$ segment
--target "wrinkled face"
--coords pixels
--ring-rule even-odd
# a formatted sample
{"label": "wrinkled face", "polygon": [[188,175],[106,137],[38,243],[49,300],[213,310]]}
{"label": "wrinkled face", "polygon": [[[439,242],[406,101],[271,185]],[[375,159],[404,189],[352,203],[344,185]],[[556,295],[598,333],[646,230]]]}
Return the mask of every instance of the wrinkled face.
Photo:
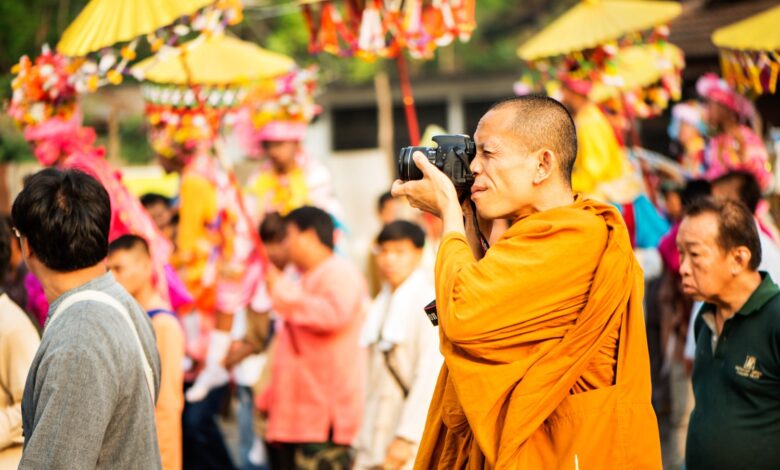
{"label": "wrinkled face", "polygon": [[693,297],[698,300],[708,301],[717,297],[726,289],[733,278],[731,272],[736,262],[731,254],[724,253],[717,242],[718,234],[718,221],[716,215],[709,213],[704,213],[694,216],[685,218],[681,223],[677,238],[677,243],[680,256],[680,272],[684,293]]}
{"label": "wrinkled face", "polygon": [[147,207],[146,209],[149,214],[157,227],[161,230],[169,226],[172,216],[172,210],[162,203],[156,203]]}
{"label": "wrinkled face", "polygon": [[416,247],[412,241],[408,239],[384,241],[377,248],[376,260],[379,271],[383,279],[387,281],[394,290],[399,286],[416,270],[420,263],[422,256],[422,249]]}
{"label": "wrinkled face", "polygon": [[152,278],[152,266],[150,258],[140,249],[135,248],[128,250],[122,249],[114,251],[108,256],[107,261],[108,268],[112,271],[116,279],[131,295],[136,296],[146,284],[151,282]]}
{"label": "wrinkled face", "polygon": [[263,147],[267,156],[277,170],[287,171],[295,164],[295,158],[299,151],[299,143],[296,141],[267,141],[263,143]]}
{"label": "wrinkled face", "polygon": [[513,118],[509,109],[490,110],[480,121],[475,134],[477,153],[470,167],[475,176],[471,198],[475,203],[480,216],[487,219],[513,218],[524,209],[533,205],[534,186],[533,180],[536,169],[537,160],[527,153],[511,125]]}

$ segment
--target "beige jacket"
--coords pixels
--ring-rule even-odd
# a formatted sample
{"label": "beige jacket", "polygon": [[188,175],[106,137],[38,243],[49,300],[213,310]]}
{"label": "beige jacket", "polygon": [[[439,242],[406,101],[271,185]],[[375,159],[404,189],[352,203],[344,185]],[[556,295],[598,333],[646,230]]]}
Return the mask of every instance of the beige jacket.
{"label": "beige jacket", "polygon": [[[439,351],[439,331],[431,324],[424,312],[424,306],[434,299],[433,281],[420,270],[413,274],[393,293],[386,285],[373,302],[361,335],[361,343],[369,349],[368,381],[365,414],[356,444],[357,455],[355,468],[359,470],[371,469],[382,465],[389,445],[396,436],[414,442],[415,452],[421,438],[430,402],[443,359]],[[408,390],[408,397],[404,398],[401,387],[388,369],[383,352],[389,349],[390,363]],[[404,468],[411,468],[414,461],[413,456]]]}
{"label": "beige jacket", "polygon": [[0,470],[16,469],[22,454],[23,437],[22,432],[21,404],[23,391],[29,368],[40,342],[38,334],[32,323],[25,314],[5,293],[0,298]]}

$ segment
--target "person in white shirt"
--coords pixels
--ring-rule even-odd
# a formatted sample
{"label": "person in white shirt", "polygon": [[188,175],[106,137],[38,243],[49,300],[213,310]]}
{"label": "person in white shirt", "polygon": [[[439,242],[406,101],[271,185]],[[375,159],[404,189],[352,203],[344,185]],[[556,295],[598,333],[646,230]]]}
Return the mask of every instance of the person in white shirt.
{"label": "person in white shirt", "polygon": [[439,330],[431,324],[424,312],[424,307],[435,298],[435,294],[431,276],[420,269],[426,233],[417,225],[407,221],[397,221],[384,226],[377,239],[376,264],[385,283],[371,306],[361,334],[361,344],[369,349],[368,382],[365,412],[356,444],[357,452],[355,468],[359,470],[383,469],[391,470],[412,468],[424,427],[428,409],[443,359],[439,351]]}
{"label": "person in white shirt", "polygon": [[[22,396],[28,372],[40,342],[38,333],[30,320],[18,305],[5,293],[0,288],[0,470],[17,470],[21,458],[23,439],[21,406]],[[10,267],[12,244],[19,242],[12,238],[11,230],[5,220],[0,219],[0,274],[4,274]]]}

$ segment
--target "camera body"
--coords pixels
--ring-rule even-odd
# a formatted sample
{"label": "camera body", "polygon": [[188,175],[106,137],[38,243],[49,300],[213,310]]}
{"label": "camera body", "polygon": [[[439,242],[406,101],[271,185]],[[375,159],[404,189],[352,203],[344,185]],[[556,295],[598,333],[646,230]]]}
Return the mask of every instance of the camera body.
{"label": "camera body", "polygon": [[471,162],[476,154],[476,146],[473,140],[467,135],[457,134],[455,135],[441,135],[435,136],[431,139],[439,146],[435,147],[413,146],[402,148],[398,158],[398,172],[400,179],[404,181],[419,180],[423,178],[423,174],[417,167],[412,158],[414,152],[419,151],[423,153],[429,161],[447,176],[452,181],[459,192],[468,191],[474,181],[474,177],[469,167]]}

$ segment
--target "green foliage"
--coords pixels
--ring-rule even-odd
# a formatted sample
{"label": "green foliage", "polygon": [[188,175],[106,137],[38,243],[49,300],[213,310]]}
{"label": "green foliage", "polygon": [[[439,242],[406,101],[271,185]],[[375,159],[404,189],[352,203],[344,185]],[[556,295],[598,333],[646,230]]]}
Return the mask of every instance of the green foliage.
{"label": "green foliage", "polygon": [[5,100],[10,96],[11,68],[23,54],[33,57],[40,53],[41,47],[45,44],[55,47],[61,34],[87,2],[87,0],[0,0],[0,100]]}
{"label": "green foliage", "polygon": [[154,162],[154,153],[148,143],[147,135],[147,131],[144,119],[140,117],[135,118],[125,119],[120,122],[120,133],[121,145],[120,154],[125,162],[132,165],[145,165]]}
{"label": "green foliage", "polygon": [[30,149],[19,130],[9,117],[3,115],[0,119],[0,162],[21,161],[33,161],[34,158]]}
{"label": "green foliage", "polygon": [[[22,55],[37,56],[45,43],[55,47],[59,37],[67,26],[88,1],[84,0],[0,0],[0,103],[4,104],[11,96],[12,67],[17,63]],[[25,161],[35,159],[19,131],[5,115],[0,120],[0,161]]]}

